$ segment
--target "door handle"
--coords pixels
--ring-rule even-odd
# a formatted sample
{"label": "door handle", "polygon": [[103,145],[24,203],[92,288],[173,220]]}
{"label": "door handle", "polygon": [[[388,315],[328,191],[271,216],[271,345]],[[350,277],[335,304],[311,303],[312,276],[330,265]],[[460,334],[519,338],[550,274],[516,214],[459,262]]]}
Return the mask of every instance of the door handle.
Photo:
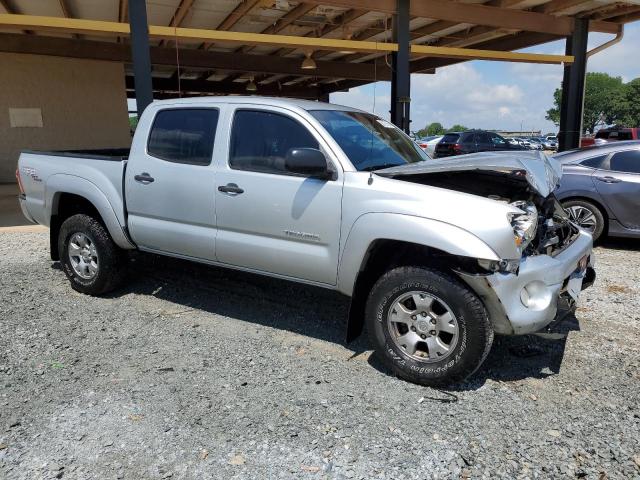
{"label": "door handle", "polygon": [[244,193],[244,190],[234,183],[230,183],[224,186],[219,186],[218,189],[221,192],[236,195]]}
{"label": "door handle", "polygon": [[617,183],[621,182],[621,180],[617,178],[610,176],[603,176],[605,177],[596,176],[595,178],[599,180],[600,181],[607,183]]}
{"label": "door handle", "polygon": [[150,174],[146,172],[142,173],[134,176],[134,180],[141,183],[146,184],[154,182],[154,178],[150,176]]}

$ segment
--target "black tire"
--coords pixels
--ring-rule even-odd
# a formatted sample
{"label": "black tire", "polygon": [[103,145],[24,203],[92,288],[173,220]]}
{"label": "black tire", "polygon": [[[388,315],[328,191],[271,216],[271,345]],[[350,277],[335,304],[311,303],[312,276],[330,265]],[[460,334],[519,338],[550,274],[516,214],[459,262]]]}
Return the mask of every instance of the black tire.
{"label": "black tire", "polygon": [[[374,286],[369,296],[366,311],[366,320],[369,337],[382,362],[402,378],[415,383],[427,386],[443,386],[459,383],[474,373],[481,365],[490,351],[494,334],[492,325],[482,302],[470,289],[451,276],[440,271],[419,267],[398,267],[384,274]],[[414,291],[424,292],[446,306],[455,317],[457,324],[457,340],[443,359],[420,360],[409,354],[393,339],[390,324],[387,320],[390,308],[404,295]]]}
{"label": "black tire", "polygon": [[[103,225],[95,219],[87,215],[81,214],[76,214],[65,220],[61,225],[58,238],[59,256],[62,268],[70,282],[73,289],[82,293],[95,296],[104,294],[116,288],[124,279],[126,272],[126,255],[124,251],[117,247]],[[85,236],[95,248],[97,270],[91,278],[83,278],[73,267],[69,252],[69,246],[72,238],[77,233]]]}
{"label": "black tire", "polygon": [[572,220],[577,221],[570,212],[570,207],[576,207],[583,208],[591,212],[595,220],[595,227],[592,233],[594,242],[600,238],[605,231],[606,223],[605,217],[601,209],[589,201],[578,199],[563,201],[561,206],[569,213]]}

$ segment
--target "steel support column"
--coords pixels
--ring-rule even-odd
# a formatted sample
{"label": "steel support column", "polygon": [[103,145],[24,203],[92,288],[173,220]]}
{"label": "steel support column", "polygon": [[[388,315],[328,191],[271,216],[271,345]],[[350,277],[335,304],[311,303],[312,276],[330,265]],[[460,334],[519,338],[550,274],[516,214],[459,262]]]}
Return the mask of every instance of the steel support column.
{"label": "steel support column", "polygon": [[589,19],[576,18],[574,32],[566,41],[566,54],[574,56],[574,61],[571,65],[565,66],[562,85],[562,95],[560,109],[560,125],[558,150],[561,151],[579,147],[582,130],[582,125],[586,68],[587,64],[587,51]]}
{"label": "steel support column", "polygon": [[140,116],[147,106],[153,101],[153,97],[148,29],[147,14],[145,0],[129,0],[129,20],[131,32],[131,48],[135,81],[135,91],[138,116]]}
{"label": "steel support column", "polygon": [[393,24],[393,42],[398,44],[398,51],[392,54],[391,108],[391,119],[393,123],[409,134],[410,124],[410,28],[409,22],[410,20],[410,0],[397,0],[397,10]]}

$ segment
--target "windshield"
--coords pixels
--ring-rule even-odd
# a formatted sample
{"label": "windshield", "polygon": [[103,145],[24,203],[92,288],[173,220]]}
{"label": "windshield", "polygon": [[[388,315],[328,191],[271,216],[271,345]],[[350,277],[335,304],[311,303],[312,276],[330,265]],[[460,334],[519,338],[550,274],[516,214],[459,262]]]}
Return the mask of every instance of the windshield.
{"label": "windshield", "polygon": [[370,171],[423,161],[431,158],[413,141],[400,130],[390,123],[373,115],[360,112],[332,110],[315,110],[309,112],[328,132],[338,144],[358,171]]}

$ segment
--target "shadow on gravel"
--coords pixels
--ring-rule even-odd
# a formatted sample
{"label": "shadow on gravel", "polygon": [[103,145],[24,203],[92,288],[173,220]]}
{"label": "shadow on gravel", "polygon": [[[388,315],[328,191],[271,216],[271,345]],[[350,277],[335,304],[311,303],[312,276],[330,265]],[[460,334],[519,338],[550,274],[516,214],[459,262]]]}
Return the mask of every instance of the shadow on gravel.
{"label": "shadow on gravel", "polygon": [[[140,254],[132,261],[130,278],[125,286],[106,297],[117,298],[128,293],[153,296],[184,307],[181,311],[200,310],[315,338],[341,345],[351,352],[354,357],[370,349],[365,334],[350,344],[345,343],[346,321],[350,301],[341,294],[320,288],[227,269],[208,266],[186,261],[148,254]],[[450,392],[476,390],[484,385],[488,379],[504,382],[516,381],[528,378],[545,378],[560,372],[568,332],[580,329],[574,313],[570,313],[547,334],[519,336],[496,336],[490,353],[480,370],[469,380],[446,390]],[[373,354],[368,361],[371,366],[384,374],[393,375]]]}
{"label": "shadow on gravel", "polygon": [[640,239],[630,238],[617,238],[607,237],[607,238],[599,240],[596,245],[596,246],[608,249],[622,250],[635,251],[640,251]]}
{"label": "shadow on gravel", "polygon": [[184,307],[184,311],[194,309],[316,338],[344,346],[355,356],[368,350],[367,342],[362,338],[347,345],[345,341],[346,333],[346,322],[349,304],[348,298],[334,291],[253,274],[149,254],[138,254],[132,261],[129,280],[124,287],[106,296],[116,298],[128,293],[154,296]]}

